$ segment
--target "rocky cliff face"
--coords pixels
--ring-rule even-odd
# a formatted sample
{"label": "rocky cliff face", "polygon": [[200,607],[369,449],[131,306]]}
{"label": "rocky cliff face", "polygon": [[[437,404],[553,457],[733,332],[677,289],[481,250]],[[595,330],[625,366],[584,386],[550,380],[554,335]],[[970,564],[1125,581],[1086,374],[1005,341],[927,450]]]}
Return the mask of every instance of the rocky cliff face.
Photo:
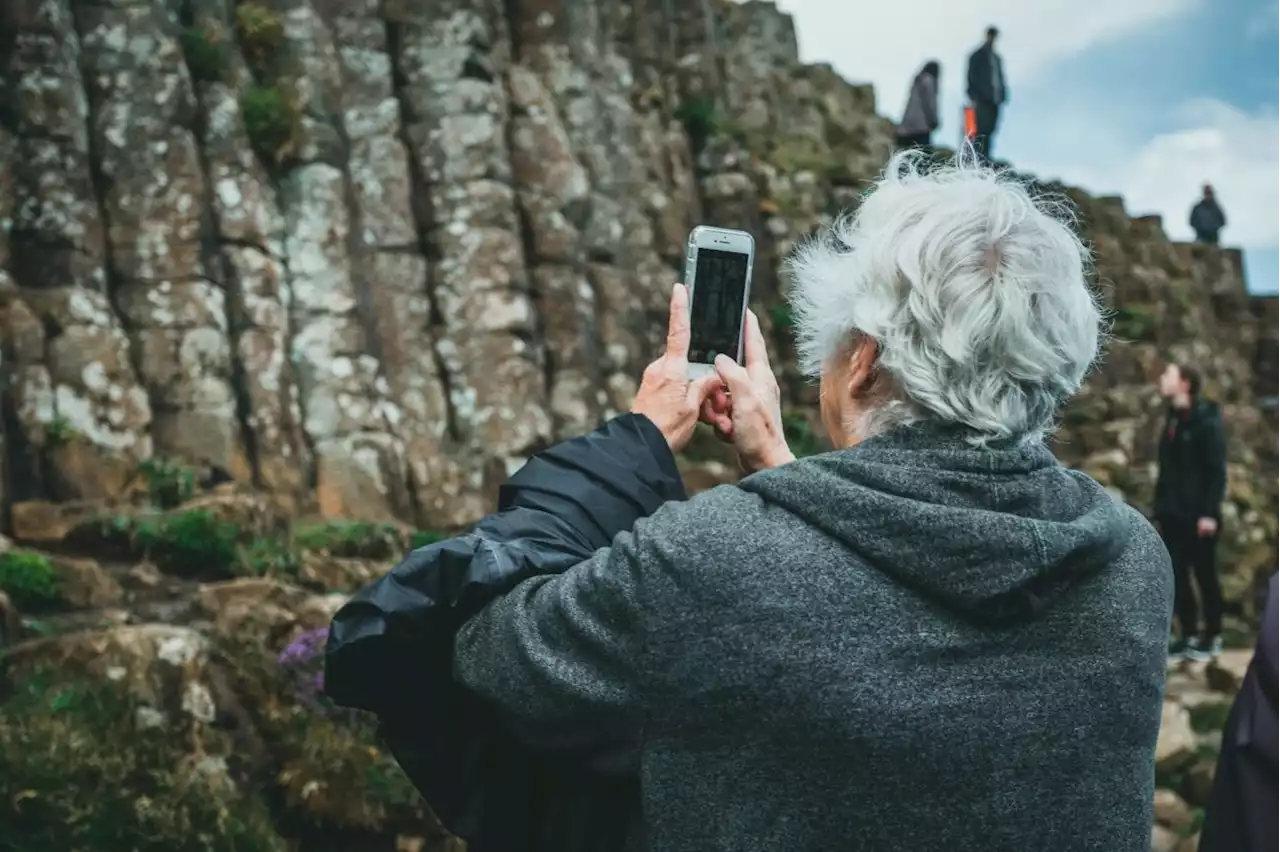
{"label": "rocky cliff face", "polygon": [[[748,229],[758,237],[756,305],[780,351],[793,444],[813,451],[812,394],[789,365],[781,258],[802,237],[851,204],[890,154],[891,130],[868,87],[848,84],[827,67],[799,65],[793,23],[771,4],[643,0],[11,0],[0,5],[0,164],[0,313],[4,530],[23,545],[0,554],[0,644],[26,640],[10,658],[10,685],[29,701],[0,707],[0,747],[5,738],[159,736],[184,759],[140,745],[123,764],[107,749],[96,783],[126,787],[112,818],[137,828],[137,774],[203,791],[205,811],[169,800],[155,804],[173,838],[212,837],[205,848],[278,848],[280,837],[397,836],[408,850],[433,833],[392,769],[353,729],[316,714],[260,655],[323,623],[343,593],[383,571],[402,549],[473,521],[489,507],[497,483],[534,450],[626,409],[642,368],[658,350],[669,286],[679,275],[687,230],[703,222]],[[1232,463],[1224,558],[1231,600],[1248,616],[1254,579],[1276,565],[1276,431],[1257,407],[1255,380],[1274,395],[1275,305],[1246,298],[1238,252],[1170,243],[1156,220],[1127,217],[1121,202],[1058,187],[1078,202],[1119,337],[1085,393],[1065,413],[1056,449],[1139,505],[1149,499],[1159,406],[1150,382],[1165,359],[1198,362],[1228,417]],[[10,766],[0,762],[0,806],[56,795],[74,763]],[[702,440],[685,461],[694,488],[732,476],[721,448]],[[2,779],[40,770],[42,781],[9,790]],[[128,699],[104,697],[103,682],[129,683]]]}

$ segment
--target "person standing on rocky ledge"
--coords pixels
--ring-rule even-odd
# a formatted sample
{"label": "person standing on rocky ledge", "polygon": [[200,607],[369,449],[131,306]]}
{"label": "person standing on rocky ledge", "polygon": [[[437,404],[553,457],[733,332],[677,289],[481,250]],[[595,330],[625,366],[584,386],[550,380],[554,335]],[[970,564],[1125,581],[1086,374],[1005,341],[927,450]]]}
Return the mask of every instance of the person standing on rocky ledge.
{"label": "person standing on rocky ledge", "polygon": [[967,84],[967,95],[975,110],[976,132],[973,142],[976,151],[989,161],[993,158],[993,141],[1002,105],[1008,100],[1008,92],[1001,58],[994,49],[999,30],[992,26],[987,29],[983,44],[971,54],[968,61]]}
{"label": "person standing on rocky ledge", "polygon": [[913,148],[926,148],[930,146],[932,133],[939,127],[938,114],[938,94],[940,70],[940,63],[934,60],[929,60],[913,79],[902,122],[896,129],[897,144],[900,149]]}
{"label": "person standing on rocky ledge", "polygon": [[1211,245],[1218,245],[1220,231],[1226,226],[1226,217],[1217,201],[1213,187],[1205,183],[1201,200],[1193,207],[1190,214],[1189,223],[1195,234],[1197,241],[1203,243]]}
{"label": "person standing on rocky ledge", "polygon": [[[1159,379],[1158,389],[1168,406],[1158,450],[1158,470],[1153,513],[1171,558],[1175,581],[1175,609],[1180,633],[1169,646],[1170,657],[1205,661],[1221,652],[1223,602],[1215,559],[1227,479],[1225,434],[1218,405],[1201,397],[1201,376],[1190,365],[1168,364]],[[1205,623],[1203,632],[1199,631],[1199,611],[1202,605]],[[1200,595],[1199,605],[1193,585],[1193,576]]]}

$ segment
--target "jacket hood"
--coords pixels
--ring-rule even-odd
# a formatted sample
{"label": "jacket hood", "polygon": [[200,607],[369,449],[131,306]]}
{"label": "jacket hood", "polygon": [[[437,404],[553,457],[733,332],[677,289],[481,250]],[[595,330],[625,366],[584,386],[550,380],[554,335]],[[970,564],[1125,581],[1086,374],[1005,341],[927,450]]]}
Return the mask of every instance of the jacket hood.
{"label": "jacket hood", "polygon": [[1129,510],[1091,478],[1061,466],[1044,444],[979,448],[969,445],[958,431],[920,424],[901,428],[851,448],[801,460],[745,479],[740,486],[787,510],[844,544],[852,553],[901,584],[971,620],[992,623],[1019,621],[1039,615],[1069,590],[1109,565],[1127,545],[1130,533]]}

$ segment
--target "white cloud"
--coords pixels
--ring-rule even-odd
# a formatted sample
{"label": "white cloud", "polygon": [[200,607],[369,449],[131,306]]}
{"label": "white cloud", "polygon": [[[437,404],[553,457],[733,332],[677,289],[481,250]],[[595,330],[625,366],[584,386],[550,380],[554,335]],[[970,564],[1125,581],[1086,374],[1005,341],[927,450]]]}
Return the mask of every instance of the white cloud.
{"label": "white cloud", "polygon": [[1166,232],[1176,239],[1189,239],[1193,235],[1187,222],[1190,207],[1204,182],[1212,183],[1229,221],[1222,238],[1231,244],[1254,248],[1274,248],[1280,241],[1280,122],[1274,110],[1250,114],[1216,100],[1198,100],[1183,107],[1179,129],[1151,139],[1114,178],[1131,212],[1161,212]]}
{"label": "white cloud", "polygon": [[802,60],[809,62],[829,62],[849,80],[875,84],[880,112],[894,118],[902,108],[911,78],[927,58],[937,59],[943,66],[943,87],[961,92],[968,54],[981,42],[986,27],[995,24],[1001,31],[999,48],[1006,67],[1012,99],[1017,100],[1019,89],[1057,61],[1187,12],[1208,0],[933,0],[927,3],[899,1],[872,4],[845,0],[778,0],[779,8],[794,15]]}

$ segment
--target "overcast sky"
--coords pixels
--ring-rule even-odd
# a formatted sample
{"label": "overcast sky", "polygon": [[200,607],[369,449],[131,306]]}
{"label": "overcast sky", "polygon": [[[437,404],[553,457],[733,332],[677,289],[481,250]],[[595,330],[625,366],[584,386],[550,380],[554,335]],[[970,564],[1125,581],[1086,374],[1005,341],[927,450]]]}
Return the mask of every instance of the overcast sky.
{"label": "overcast sky", "polygon": [[1122,193],[1131,214],[1160,213],[1171,237],[1189,240],[1188,212],[1206,180],[1214,184],[1228,219],[1223,243],[1245,247],[1250,288],[1261,293],[1277,291],[1280,232],[1280,158],[1277,0],[933,0],[863,3],[842,0],[778,0],[779,7],[795,15],[802,60],[830,62],[847,79],[875,84],[880,114],[899,119],[911,77],[929,57],[942,63],[942,127],[934,141],[953,146],[959,139],[966,59],[988,24],[998,25],[1010,96],[996,140],[996,155],[1024,169],[1099,193]]}

